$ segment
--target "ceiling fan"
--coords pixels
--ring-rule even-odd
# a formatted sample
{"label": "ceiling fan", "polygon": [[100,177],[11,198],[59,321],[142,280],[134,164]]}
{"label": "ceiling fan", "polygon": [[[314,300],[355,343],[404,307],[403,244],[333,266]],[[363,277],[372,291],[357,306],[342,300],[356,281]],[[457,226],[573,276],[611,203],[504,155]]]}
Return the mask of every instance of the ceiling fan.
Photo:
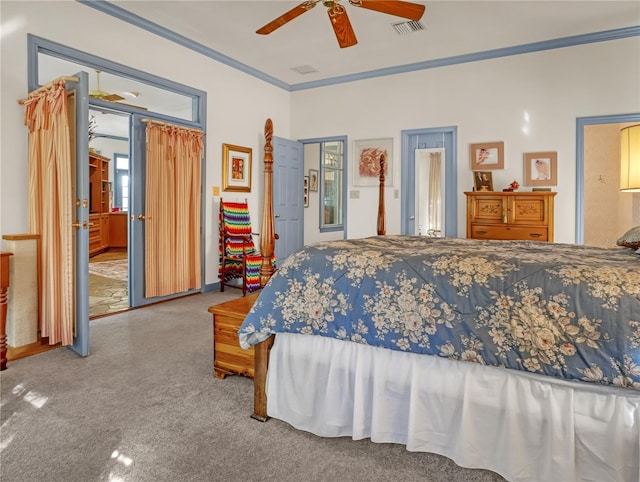
{"label": "ceiling fan", "polygon": [[[257,30],[256,33],[265,35],[270,33],[314,7],[320,1],[328,10],[327,12],[339,44],[341,48],[349,47],[357,44],[357,40],[344,6],[337,0],[307,0]],[[351,5],[416,21],[422,17],[425,9],[424,5],[398,0],[348,0]]]}
{"label": "ceiling fan", "polygon": [[97,81],[97,90],[89,91],[89,96],[97,99],[114,102],[121,100],[125,98],[117,94],[111,94],[100,89],[100,75],[101,71],[96,69]]}
{"label": "ceiling fan", "polygon": [[89,96],[93,98],[101,100],[115,103],[144,110],[148,108],[135,105],[120,102],[121,100],[125,100],[125,98],[117,94],[113,93],[109,93],[101,90],[100,85],[100,70],[96,70],[97,80],[97,89],[89,92]]}

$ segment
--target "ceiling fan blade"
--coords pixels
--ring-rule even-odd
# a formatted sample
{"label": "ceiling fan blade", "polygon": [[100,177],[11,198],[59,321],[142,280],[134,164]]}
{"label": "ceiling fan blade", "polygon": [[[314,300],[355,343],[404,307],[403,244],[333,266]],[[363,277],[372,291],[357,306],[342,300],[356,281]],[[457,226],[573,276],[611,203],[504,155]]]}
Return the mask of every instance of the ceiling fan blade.
{"label": "ceiling fan blade", "polygon": [[349,47],[357,44],[357,40],[349,19],[345,9],[342,5],[336,3],[333,7],[328,10],[328,15],[332,24],[336,37],[341,48]]}
{"label": "ceiling fan blade", "polygon": [[117,101],[124,100],[124,97],[121,96],[117,94],[108,94],[102,97],[103,100],[112,101]]}
{"label": "ceiling fan blade", "polygon": [[349,3],[357,7],[360,7],[416,21],[421,18],[425,10],[425,6],[420,4],[397,0],[390,0],[386,1],[382,0],[349,0]]}
{"label": "ceiling fan blade", "polygon": [[314,7],[319,0],[308,0],[298,5],[284,14],[257,30],[256,33],[264,35],[268,34],[304,13]]}

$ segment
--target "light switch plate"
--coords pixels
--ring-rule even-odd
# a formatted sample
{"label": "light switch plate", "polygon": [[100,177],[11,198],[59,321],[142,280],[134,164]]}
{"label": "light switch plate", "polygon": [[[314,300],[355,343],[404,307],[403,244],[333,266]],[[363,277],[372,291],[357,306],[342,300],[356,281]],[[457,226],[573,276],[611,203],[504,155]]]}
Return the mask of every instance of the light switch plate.
{"label": "light switch plate", "polygon": [[212,186],[212,196],[220,196],[220,187],[218,186]]}

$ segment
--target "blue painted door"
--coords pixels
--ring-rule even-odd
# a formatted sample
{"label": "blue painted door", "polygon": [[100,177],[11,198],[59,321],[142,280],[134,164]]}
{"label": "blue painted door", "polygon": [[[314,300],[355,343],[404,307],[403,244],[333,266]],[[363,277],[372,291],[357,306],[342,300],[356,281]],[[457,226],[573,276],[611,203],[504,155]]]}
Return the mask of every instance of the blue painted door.
{"label": "blue painted door", "polygon": [[76,122],[70,122],[70,126],[75,129],[75,146],[70,147],[75,151],[75,177],[74,194],[69,201],[74,203],[75,209],[74,227],[75,231],[74,248],[75,292],[75,332],[71,349],[82,356],[87,356],[89,352],[89,271],[89,164],[88,153],[89,149],[88,128],[88,75],[85,71],[75,74],[79,82],[67,82],[66,86],[69,112],[69,116],[74,118]]}
{"label": "blue painted door", "polygon": [[[139,114],[133,114],[132,121],[129,190],[129,279],[129,302],[132,307],[137,307],[194,293],[199,293],[202,289],[193,289],[183,292],[157,297],[145,297],[145,242],[146,232],[145,228],[146,218],[145,212],[146,160],[146,123],[141,119],[156,119],[162,122],[169,122],[173,125],[183,126],[189,128],[193,126],[182,124],[174,119],[170,121],[147,114],[143,116]],[[163,259],[156,259],[150,262],[163,263]],[[201,250],[202,260],[204,258],[201,244]],[[204,281],[204,268],[201,276]],[[203,222],[201,217],[201,227]]]}
{"label": "blue painted door", "polygon": [[303,143],[297,142],[273,136],[273,201],[275,233],[279,236],[275,243],[275,252],[277,265],[281,264],[288,256],[302,247],[304,242],[304,216],[303,193],[304,160]]}
{"label": "blue painted door", "polygon": [[418,234],[418,228],[416,221],[416,189],[420,189],[416,185],[416,149],[430,149],[445,148],[445,154],[445,224],[445,237],[457,237],[457,127],[440,127],[402,131],[402,151],[401,162],[402,166],[401,221],[401,234]]}

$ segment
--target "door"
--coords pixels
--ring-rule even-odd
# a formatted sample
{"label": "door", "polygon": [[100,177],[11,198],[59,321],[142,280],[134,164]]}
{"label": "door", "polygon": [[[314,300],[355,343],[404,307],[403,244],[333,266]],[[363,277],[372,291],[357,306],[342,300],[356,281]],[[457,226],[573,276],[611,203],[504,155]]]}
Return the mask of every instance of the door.
{"label": "door", "polygon": [[73,253],[74,261],[74,280],[75,302],[74,310],[75,326],[73,343],[70,347],[81,356],[87,356],[89,352],[89,197],[89,163],[88,152],[89,148],[88,129],[88,75],[85,71],[75,74],[79,82],[67,82],[66,86],[72,143],[71,152],[75,153],[71,160],[76,164],[71,168],[75,174],[74,193],[69,202],[73,202],[75,207],[75,218],[74,222],[75,232]]}
{"label": "door", "polygon": [[[145,248],[146,228],[145,200],[146,190],[146,123],[142,121],[155,118],[148,114],[144,115],[134,114],[132,118],[131,147],[129,187],[129,297],[131,307],[137,307],[165,300],[200,292],[199,288],[168,295],[153,297],[145,297],[145,266],[146,252]],[[185,124],[181,124],[173,119],[170,124],[190,128],[192,127]],[[163,259],[155,259],[153,263],[162,263]],[[204,279],[204,269],[202,268],[202,279]],[[201,254],[204,245],[201,241]],[[202,254],[201,259],[205,259]],[[201,218],[201,227],[203,222]]]}
{"label": "door", "polygon": [[304,223],[303,188],[304,164],[304,152],[302,143],[273,136],[273,204],[275,233],[280,237],[276,240],[275,247],[276,263],[278,265],[291,254],[303,247]]}
{"label": "door", "polygon": [[457,127],[443,127],[412,130],[402,132],[402,151],[401,162],[402,166],[401,221],[401,234],[418,234],[420,225],[427,224],[423,221],[417,222],[421,214],[417,206],[423,187],[421,183],[415,182],[420,176],[421,168],[416,172],[416,165],[425,157],[425,153],[444,151],[443,162],[444,190],[441,200],[444,205],[444,233],[438,233],[447,237],[457,237],[457,231],[457,131]]}

